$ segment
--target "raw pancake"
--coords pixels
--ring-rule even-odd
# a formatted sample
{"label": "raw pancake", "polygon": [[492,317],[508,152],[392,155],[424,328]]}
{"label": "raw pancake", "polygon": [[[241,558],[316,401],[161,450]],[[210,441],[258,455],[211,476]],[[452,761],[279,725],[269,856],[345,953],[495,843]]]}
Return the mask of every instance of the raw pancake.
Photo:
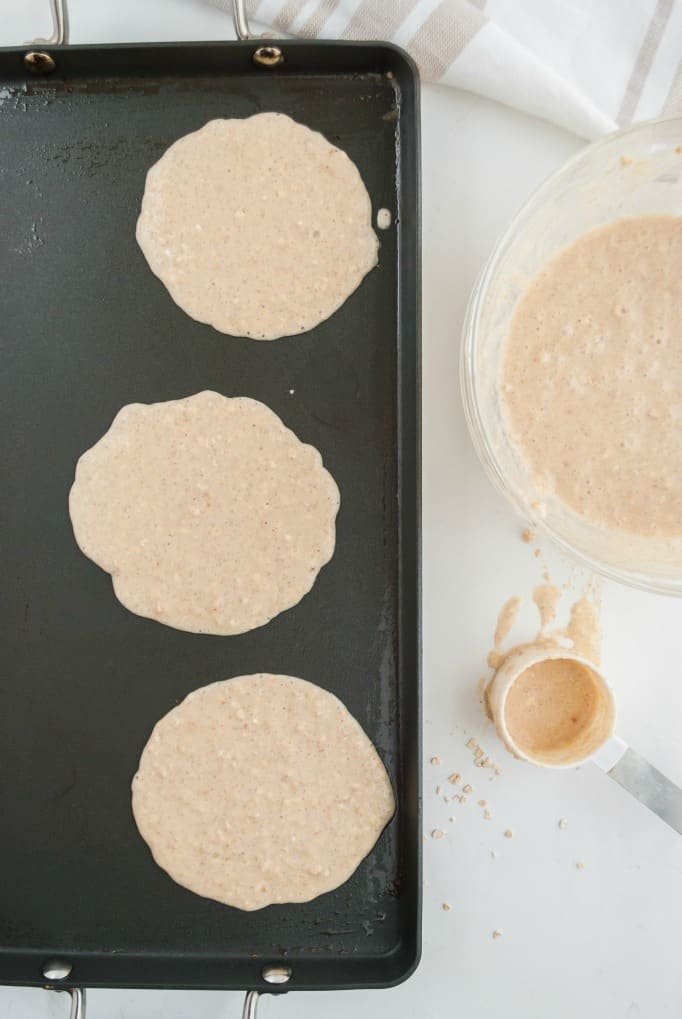
{"label": "raw pancake", "polygon": [[153,272],[163,281],[175,302],[194,318],[228,334],[267,340],[308,331],[336,311],[378,261],[378,240],[372,228],[371,201],[355,164],[320,134],[279,113],[262,113],[246,119],[214,120],[174,143],[148,173],[136,237]]}
{"label": "raw pancake", "polygon": [[184,399],[148,405],[132,404],[120,409],[107,433],[79,459],[70,498],[70,512],[76,539],[82,551],[112,576],[116,597],[131,611],[182,630],[223,635],[241,633],[264,624],[299,601],[311,588],[321,567],[331,559],[335,543],[335,519],[339,506],[339,490],[314,447],[302,443],[266,405],[249,398],[230,398],[208,391]]}
{"label": "raw pancake", "polygon": [[177,883],[203,896],[246,910],[256,910],[272,903],[305,902],[346,882],[372,848],[396,809],[390,781],[379,756],[359,724],[335,696],[300,678],[258,673],[214,683],[194,691],[157,723],[145,748],[131,790],[135,821],[155,860]]}

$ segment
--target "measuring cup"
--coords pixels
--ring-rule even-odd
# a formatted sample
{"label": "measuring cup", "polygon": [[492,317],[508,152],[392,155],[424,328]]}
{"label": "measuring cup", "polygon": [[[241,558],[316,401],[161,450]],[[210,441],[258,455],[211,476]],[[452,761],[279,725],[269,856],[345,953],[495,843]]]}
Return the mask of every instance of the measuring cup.
{"label": "measuring cup", "polygon": [[[643,803],[676,831],[682,834],[682,790],[656,769],[615,734],[616,708],[613,693],[600,669],[585,658],[567,649],[537,645],[522,646],[512,651],[497,670],[486,690],[487,707],[498,732],[508,750],[516,757],[540,767],[562,769],[592,762]],[[576,662],[588,672],[596,694],[596,711],[569,744],[540,752],[523,745],[510,729],[506,715],[507,701],[514,684],[527,669],[551,661]]]}

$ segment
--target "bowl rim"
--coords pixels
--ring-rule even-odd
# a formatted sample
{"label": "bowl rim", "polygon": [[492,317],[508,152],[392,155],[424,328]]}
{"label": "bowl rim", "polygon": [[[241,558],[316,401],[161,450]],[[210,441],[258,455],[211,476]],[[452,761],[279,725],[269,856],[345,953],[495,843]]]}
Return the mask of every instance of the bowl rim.
{"label": "bowl rim", "polygon": [[498,462],[482,420],[476,389],[476,375],[474,365],[479,319],[491,280],[511,241],[517,237],[520,224],[528,213],[572,171],[596,152],[616,145],[627,137],[661,125],[678,122],[682,133],[682,114],[676,113],[645,120],[611,133],[582,147],[536,187],[515,212],[510,222],[497,238],[476,279],[469,297],[462,327],[459,364],[460,390],[466,422],[474,448],[487,475],[499,492],[511,503],[522,518],[529,521],[574,561],[611,580],[652,593],[682,596],[682,572],[677,579],[651,576],[638,570],[615,566],[597,559],[573,544],[547,523],[540,512],[533,514],[532,508],[508,479]]}

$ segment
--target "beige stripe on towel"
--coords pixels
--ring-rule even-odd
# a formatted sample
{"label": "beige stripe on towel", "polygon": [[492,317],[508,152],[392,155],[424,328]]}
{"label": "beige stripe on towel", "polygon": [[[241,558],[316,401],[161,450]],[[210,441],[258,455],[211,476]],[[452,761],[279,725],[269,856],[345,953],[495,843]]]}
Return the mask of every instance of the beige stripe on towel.
{"label": "beige stripe on towel", "polygon": [[322,0],[298,31],[303,37],[318,37],[323,28],[325,23],[334,11],[339,7],[341,0]]}
{"label": "beige stripe on towel", "polygon": [[274,23],[276,27],[285,32],[289,32],[291,26],[307,2],[307,0],[287,0],[279,12],[274,19]]}
{"label": "beige stripe on towel", "polygon": [[657,0],[656,6],[633,67],[616,120],[620,126],[627,126],[631,123],[639,102],[646,80],[651,69],[668,21],[673,10],[674,0]]}
{"label": "beige stripe on towel", "polygon": [[391,40],[405,19],[417,6],[418,0],[362,0],[342,34],[342,38],[353,40],[365,38],[387,40]]}
{"label": "beige stripe on towel", "polygon": [[435,9],[408,43],[407,47],[419,65],[425,77],[437,80],[441,78],[455,60],[486,22],[486,16],[466,0],[456,0],[455,4],[450,0],[444,0]]}

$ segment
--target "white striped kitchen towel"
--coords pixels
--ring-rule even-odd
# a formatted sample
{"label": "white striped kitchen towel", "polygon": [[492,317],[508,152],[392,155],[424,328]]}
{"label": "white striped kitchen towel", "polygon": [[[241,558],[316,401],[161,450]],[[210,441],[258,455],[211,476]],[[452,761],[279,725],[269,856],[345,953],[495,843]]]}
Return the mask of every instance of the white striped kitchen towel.
{"label": "white striped kitchen towel", "polygon": [[[247,0],[247,10],[255,28],[306,38],[391,40],[408,50],[417,61],[424,79],[476,92],[563,126],[582,137],[592,138],[637,120],[682,110],[682,0]],[[231,11],[232,0],[209,0],[216,5]]]}

